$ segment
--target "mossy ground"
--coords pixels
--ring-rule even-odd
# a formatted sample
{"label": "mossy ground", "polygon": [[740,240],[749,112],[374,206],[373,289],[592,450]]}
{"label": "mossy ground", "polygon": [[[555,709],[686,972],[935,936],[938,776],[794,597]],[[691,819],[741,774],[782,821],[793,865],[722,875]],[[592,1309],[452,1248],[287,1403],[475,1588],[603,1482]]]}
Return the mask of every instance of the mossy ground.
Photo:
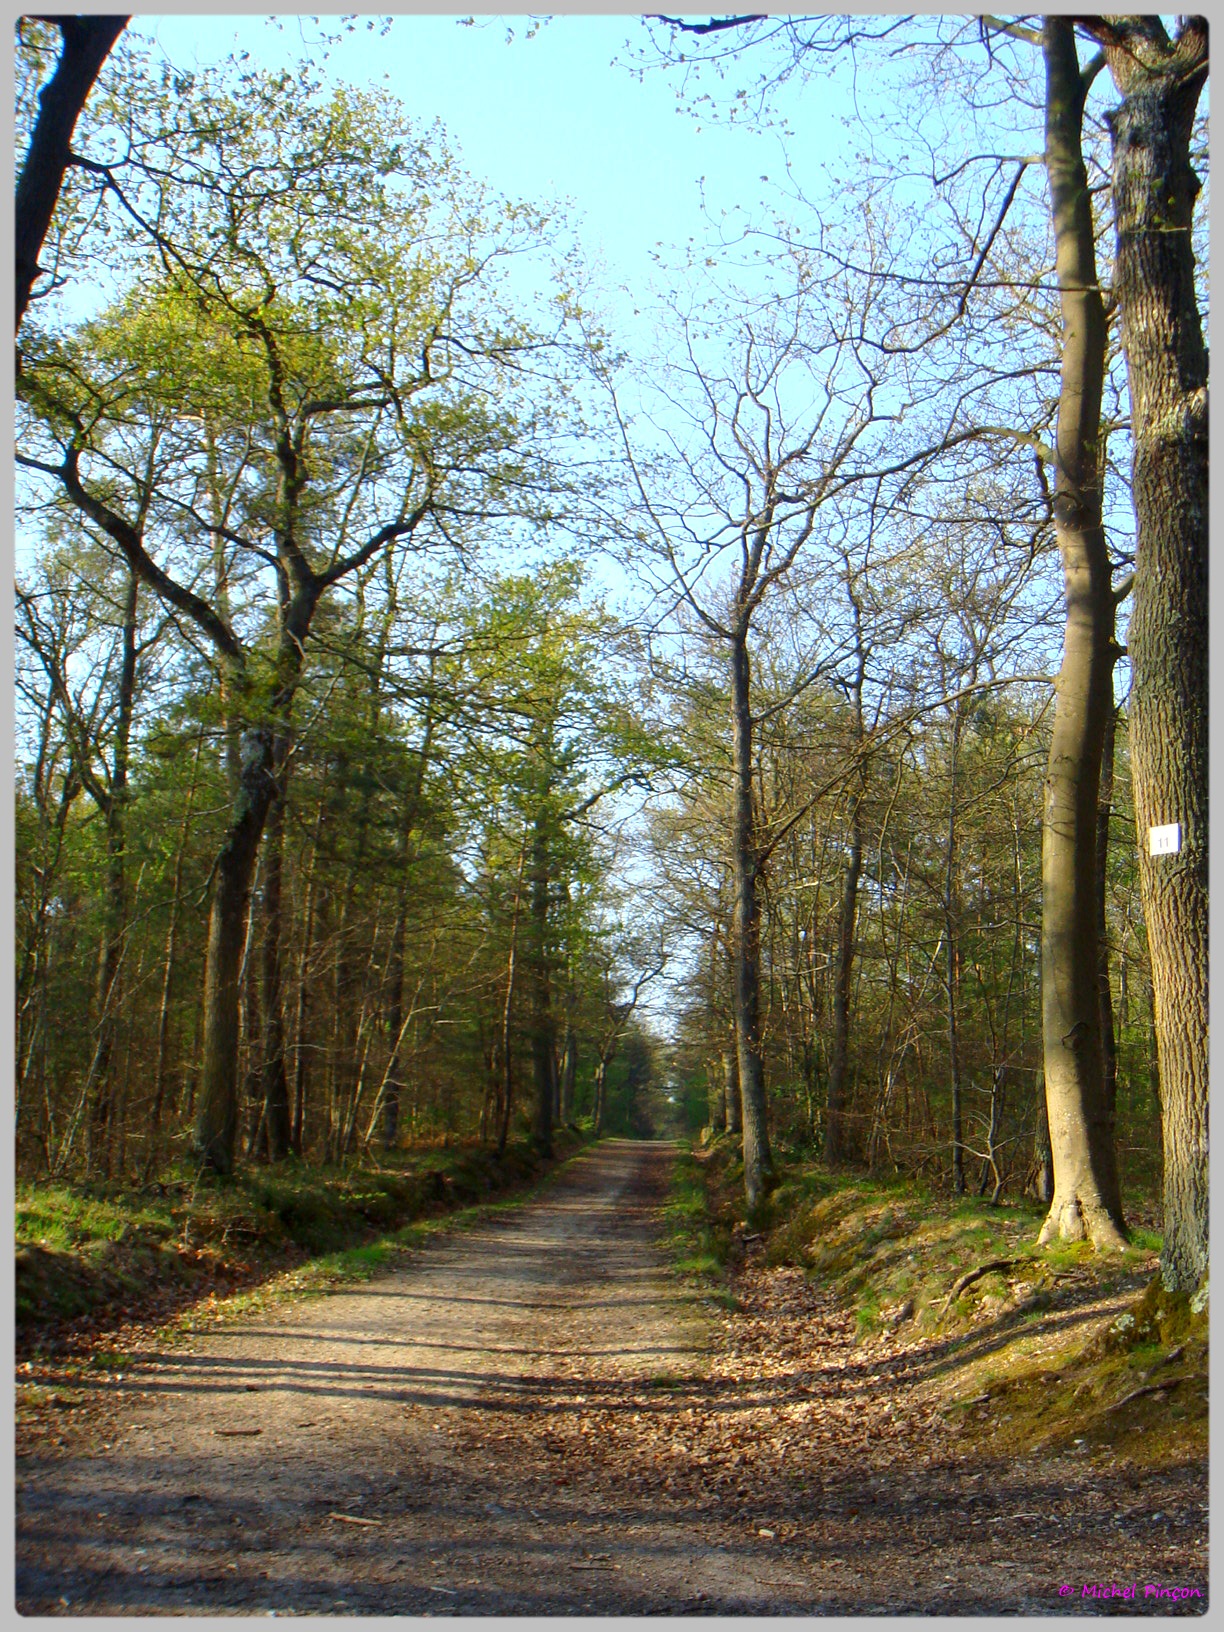
{"label": "mossy ground", "polygon": [[727,1220],[715,1214],[706,1180],[707,1176],[699,1158],[682,1150],[672,1170],[669,1196],[663,1208],[664,1242],[673,1267],[689,1286],[700,1295],[727,1308],[734,1308],[736,1301],[725,1282],[725,1270],[732,1239],[732,1228]]}
{"label": "mossy ground", "polygon": [[[298,1289],[376,1274],[434,1219],[533,1183],[548,1168],[527,1139],[509,1145],[501,1162],[488,1150],[474,1145],[399,1151],[380,1160],[318,1169],[293,1160],[274,1168],[252,1167],[222,1182],[174,1172],[150,1186],[22,1185],[16,1196],[16,1316],[19,1350],[34,1350],[54,1331],[84,1317],[103,1330],[165,1303],[186,1306],[235,1288],[276,1282]],[[589,1134],[562,1128],[555,1136],[555,1155],[564,1158],[580,1148]]]}
{"label": "mossy ground", "polygon": [[[812,1156],[793,1155],[779,1162],[778,1182],[748,1229],[743,1222],[742,1164],[730,1139],[722,1138],[687,1163],[672,1211],[712,1288],[748,1253],[768,1268],[797,1267],[855,1314],[858,1342],[891,1353],[900,1345],[929,1351],[948,1426],[963,1444],[979,1444],[985,1454],[1012,1457],[1043,1449],[1080,1447],[1140,1467],[1167,1466],[1207,1454],[1208,1314],[1192,1312],[1188,1299],[1163,1292],[1156,1267],[1160,1236],[1138,1226],[1125,1253],[1097,1255],[1085,1244],[1036,1245],[1044,1208],[1026,1199],[992,1206],[983,1198],[947,1196],[912,1180],[824,1170]],[[960,1277],[995,1260],[1009,1262],[975,1280],[950,1302],[949,1295]]]}

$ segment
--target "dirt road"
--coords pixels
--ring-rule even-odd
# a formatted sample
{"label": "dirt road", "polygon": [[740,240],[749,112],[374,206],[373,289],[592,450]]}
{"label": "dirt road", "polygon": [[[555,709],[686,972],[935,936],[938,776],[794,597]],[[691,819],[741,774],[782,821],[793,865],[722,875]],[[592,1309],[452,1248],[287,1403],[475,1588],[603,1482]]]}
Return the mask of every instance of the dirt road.
{"label": "dirt road", "polygon": [[[1194,1484],[1166,1490],[1160,1553],[1145,1511],[1128,1523],[1084,1498],[1085,1471],[1053,1466],[987,1481],[917,1451],[900,1396],[876,1388],[834,1313],[807,1303],[794,1317],[807,1345],[803,1365],[757,1374],[680,1292],[653,1243],[671,1148],[608,1140],[574,1160],[542,1197],[493,1221],[440,1238],[386,1279],[226,1325],[114,1381],[104,1413],[60,1454],[20,1457],[17,1486],[17,1604],[25,1614],[588,1614],[876,1612],[890,1608],[953,1613],[1084,1613],[1078,1583],[1129,1567],[1151,1579],[1207,1581],[1189,1572],[1205,1527]],[[1075,1584],[1075,1602],[1058,1599],[1059,1582]]]}
{"label": "dirt road", "polygon": [[631,1491],[594,1499],[547,1447],[549,1419],[625,1386],[675,1382],[699,1369],[693,1314],[682,1307],[651,1244],[652,1220],[669,1157],[668,1147],[609,1141],[573,1162],[546,1196],[515,1213],[433,1244],[402,1274],[217,1331],[175,1354],[158,1374],[133,1374],[115,1387],[129,1396],[108,1442],[41,1466],[22,1460],[19,1479],[18,1602],[26,1612],[87,1614],[216,1612],[559,1613],[587,1608],[666,1609],[700,1577],[708,1591],[750,1603],[759,1592],[735,1564],[660,1512],[637,1511]]}

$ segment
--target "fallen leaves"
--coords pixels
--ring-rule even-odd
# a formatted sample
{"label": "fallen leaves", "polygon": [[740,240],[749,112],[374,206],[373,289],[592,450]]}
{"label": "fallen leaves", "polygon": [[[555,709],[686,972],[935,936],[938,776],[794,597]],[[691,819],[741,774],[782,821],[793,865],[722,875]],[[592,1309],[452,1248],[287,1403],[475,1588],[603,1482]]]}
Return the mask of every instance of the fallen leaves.
{"label": "fallen leaves", "polygon": [[[751,1264],[738,1271],[735,1288],[742,1312],[721,1324],[704,1375],[669,1377],[665,1391],[654,1376],[611,1378],[541,1376],[535,1380],[542,1401],[535,1412],[489,1410],[465,1426],[463,1438],[471,1451],[495,1449],[502,1457],[514,1442],[518,1466],[551,1483],[558,1455],[578,1482],[610,1479],[727,1514],[765,1497],[781,1511],[792,1504],[808,1505],[821,1480],[858,1477],[868,1467],[886,1467],[907,1459],[915,1468],[932,1465],[932,1437],[942,1427],[934,1410],[896,1411],[893,1396],[904,1369],[901,1346],[868,1355],[855,1340],[855,1320],[829,1295],[812,1288],[802,1271]],[[752,1531],[763,1540],[775,1540],[779,1532],[773,1522]]]}

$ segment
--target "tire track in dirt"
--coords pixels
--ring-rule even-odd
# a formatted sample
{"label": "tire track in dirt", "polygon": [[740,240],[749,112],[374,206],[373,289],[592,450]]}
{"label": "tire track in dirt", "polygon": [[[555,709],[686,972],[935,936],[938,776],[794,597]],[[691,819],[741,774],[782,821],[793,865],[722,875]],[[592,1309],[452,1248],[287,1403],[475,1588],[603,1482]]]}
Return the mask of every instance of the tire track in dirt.
{"label": "tire track in dirt", "polygon": [[810,1613],[1109,1614],[1113,1601],[1081,1599],[1082,1582],[1161,1581],[1205,1589],[1197,1603],[1127,1603],[1138,1612],[1197,1613],[1206,1606],[1206,1477],[1198,1465],[1139,1480],[1072,1454],[988,1463],[969,1461],[931,1411],[925,1373],[938,1357],[891,1341],[870,1355],[854,1342],[853,1320],[794,1270],[742,1267],[734,1281],[742,1312],[715,1319],[682,1295],[654,1243],[673,1147],[606,1140],[569,1163],[535,1201],[438,1238],[382,1280],[232,1321],[127,1373],[64,1451],[18,1458],[16,1603],[25,1614],[795,1614]]}
{"label": "tire track in dirt", "polygon": [[749,1608],[777,1600],[780,1582],[758,1581],[760,1560],[751,1569],[629,1493],[601,1493],[567,1453],[558,1467],[549,1449],[548,1418],[655,1380],[695,1378],[702,1364],[697,1316],[680,1299],[651,1240],[673,1152],[669,1146],[607,1140],[570,1163],[544,1196],[508,1214],[433,1242],[401,1270],[377,1282],[244,1319],[202,1336],[113,1385],[111,1426],[59,1456],[22,1458],[18,1465],[17,1600],[24,1613],[467,1613],[660,1612],[696,1594]]}

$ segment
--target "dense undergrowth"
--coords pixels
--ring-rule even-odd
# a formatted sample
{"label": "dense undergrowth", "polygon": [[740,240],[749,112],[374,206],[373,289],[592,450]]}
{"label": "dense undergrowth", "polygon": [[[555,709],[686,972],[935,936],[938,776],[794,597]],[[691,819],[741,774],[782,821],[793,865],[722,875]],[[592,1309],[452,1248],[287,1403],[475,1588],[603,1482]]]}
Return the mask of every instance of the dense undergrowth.
{"label": "dense undergrowth", "polygon": [[1137,1225],[1125,1253],[1098,1256],[1084,1243],[1036,1247],[1043,1208],[1028,1199],[992,1206],[984,1199],[943,1195],[913,1180],[824,1169],[812,1155],[792,1154],[779,1162],[778,1182],[750,1226],[743,1221],[742,1163],[733,1140],[723,1137],[706,1150],[679,1158],[665,1215],[674,1263],[700,1293],[734,1309],[737,1276],[744,1266],[798,1268],[855,1314],[858,1343],[890,1354],[901,1344],[939,1352],[948,1427],[989,1454],[1014,1456],[1047,1447],[1083,1447],[1122,1456],[1137,1465],[1166,1465],[1207,1453],[1208,1320],[1205,1300],[1165,1293],[1156,1268],[1161,1236]]}
{"label": "dense undergrowth", "polygon": [[146,1186],[69,1183],[21,1185],[16,1194],[16,1317],[18,1350],[30,1350],[76,1322],[102,1329],[148,1315],[188,1309],[199,1300],[259,1284],[288,1270],[309,1271],[307,1279],[351,1278],[374,1273],[423,1221],[521,1190],[586,1143],[590,1131],[564,1127],[554,1135],[554,1159],[544,1161],[527,1138],[511,1142],[500,1161],[489,1148],[473,1144],[408,1149],[381,1158],[321,1168],[291,1160],[276,1167],[247,1167],[226,1181],[177,1172]]}

